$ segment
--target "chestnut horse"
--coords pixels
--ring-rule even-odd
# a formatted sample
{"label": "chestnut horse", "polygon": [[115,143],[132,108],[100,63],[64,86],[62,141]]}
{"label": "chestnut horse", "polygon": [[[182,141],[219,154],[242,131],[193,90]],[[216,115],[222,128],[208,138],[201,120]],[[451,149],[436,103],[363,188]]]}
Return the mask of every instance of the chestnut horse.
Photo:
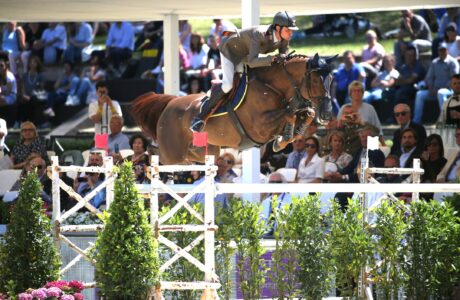
{"label": "chestnut horse", "polygon": [[[329,63],[333,58],[322,59],[316,54],[312,59],[302,55],[293,55],[271,66],[252,69],[254,75],[249,83],[244,101],[235,112],[241,126],[237,126],[227,114],[221,116],[209,118],[204,129],[208,134],[209,153],[218,156],[220,147],[229,147],[241,149],[245,135],[257,146],[263,145],[282,133],[284,127],[287,121],[292,119],[293,114],[289,112],[288,106],[293,100],[300,101],[304,105],[296,110],[296,128],[303,131],[314,117],[317,122],[322,123],[330,113],[330,101],[329,92],[331,79]],[[204,149],[192,146],[192,132],[189,128],[192,119],[198,114],[203,94],[193,94],[185,96],[178,96],[162,94],[148,93],[138,97],[133,103],[132,115],[141,128],[150,135],[158,145],[158,153],[163,164],[172,164],[198,162],[204,161]]]}

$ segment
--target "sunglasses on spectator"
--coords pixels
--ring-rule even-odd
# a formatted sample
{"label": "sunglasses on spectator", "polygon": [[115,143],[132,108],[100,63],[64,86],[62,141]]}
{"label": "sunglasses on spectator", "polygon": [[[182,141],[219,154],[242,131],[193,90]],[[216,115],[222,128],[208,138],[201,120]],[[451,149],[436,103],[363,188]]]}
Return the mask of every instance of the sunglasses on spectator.
{"label": "sunglasses on spectator", "polygon": [[394,115],[396,117],[403,116],[407,116],[405,115],[409,112],[404,111],[402,112],[395,112]]}
{"label": "sunglasses on spectator", "polygon": [[316,145],[314,144],[305,144],[305,147],[308,148],[313,148],[311,149],[316,148]]}

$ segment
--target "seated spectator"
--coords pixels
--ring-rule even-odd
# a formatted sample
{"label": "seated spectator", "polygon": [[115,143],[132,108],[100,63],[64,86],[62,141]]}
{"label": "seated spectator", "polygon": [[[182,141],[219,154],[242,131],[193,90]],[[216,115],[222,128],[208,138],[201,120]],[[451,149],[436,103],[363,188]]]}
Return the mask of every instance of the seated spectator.
{"label": "seated spectator", "polygon": [[391,103],[394,97],[395,83],[399,76],[399,72],[395,68],[395,58],[391,55],[385,55],[383,59],[383,71],[379,71],[377,76],[372,80],[371,85],[371,90],[364,93],[363,100],[368,103],[381,100],[385,97]]}
{"label": "seated spectator", "polygon": [[435,183],[438,175],[441,171],[447,162],[447,160],[444,156],[444,150],[443,141],[440,135],[436,134],[432,134],[427,137],[424,149],[421,156],[421,160],[423,165],[424,173],[422,176],[422,182],[429,183]]}
{"label": "seated spectator", "polygon": [[394,45],[394,52],[397,66],[402,65],[403,61],[404,53],[407,48],[408,42],[403,40],[405,37],[409,36],[409,42],[417,48],[418,52],[422,52],[429,51],[431,48],[432,40],[431,31],[428,24],[426,22],[421,16],[414,14],[412,10],[402,10],[401,15],[402,19],[400,25],[400,29],[398,35],[398,41]]}
{"label": "seated spectator", "polygon": [[21,58],[23,67],[23,71],[25,74],[28,70],[28,65],[30,60],[30,56],[33,55],[39,57],[42,62],[43,60],[43,49],[34,49],[35,42],[40,40],[42,35],[45,28],[44,23],[30,22],[26,24],[24,29],[25,33],[25,47],[21,54]]}
{"label": "seated spectator", "polygon": [[[384,144],[383,133],[381,123],[375,110],[372,105],[363,102],[364,88],[362,82],[354,80],[348,87],[349,93],[351,100],[351,104],[354,111],[359,113],[359,117],[365,122],[369,123],[378,129],[380,133],[380,141],[382,145]],[[342,115],[342,107],[337,116],[338,119],[340,119]]]}
{"label": "seated spectator", "polygon": [[394,108],[394,116],[398,125],[401,126],[393,133],[393,144],[391,148],[391,154],[395,154],[397,155],[402,151],[400,141],[402,131],[407,128],[411,128],[415,130],[417,137],[417,144],[420,149],[424,146],[426,137],[426,131],[424,126],[414,122],[411,119],[411,112],[410,107],[406,104],[400,103],[402,104],[397,104]]}
{"label": "seated spectator", "polygon": [[8,133],[7,126],[7,124],[5,120],[0,118],[0,151],[3,151],[5,146],[5,139]]}
{"label": "seated spectator", "polygon": [[235,158],[233,154],[227,152],[222,155],[216,160],[216,164],[218,168],[217,173],[215,178],[216,182],[225,183],[233,183],[233,179],[237,177],[237,174],[233,171],[232,167],[234,166],[235,162]]}
{"label": "seated spectator", "polygon": [[11,159],[13,163],[13,169],[21,169],[23,168],[28,157],[33,153],[38,153],[46,162],[50,162],[49,161],[44,142],[40,138],[38,134],[37,130],[35,126],[32,122],[26,121],[21,124],[21,129],[20,138],[17,142],[13,147],[11,153]]}
{"label": "seated spectator", "polygon": [[305,138],[303,137],[297,137],[292,143],[293,147],[293,151],[289,153],[286,163],[285,167],[287,168],[291,168],[298,169],[300,161],[307,156],[307,153],[305,145]]}
{"label": "seated spectator", "polygon": [[148,155],[146,152],[148,144],[148,140],[141,134],[134,134],[129,141],[130,146],[134,153],[134,154],[127,157],[127,161],[131,161],[133,165],[134,172],[136,180],[136,183],[144,183],[148,180],[146,176],[146,168],[148,168],[150,164]]}
{"label": "seated spectator", "polygon": [[432,59],[434,59],[438,57],[438,48],[439,44],[443,41],[445,37],[446,29],[448,27],[450,23],[452,23],[456,24],[457,28],[457,34],[460,35],[460,15],[458,9],[458,7],[451,7],[446,9],[446,11],[442,17],[440,23],[439,28],[437,33],[437,37],[433,40],[432,47]]}
{"label": "seated spectator", "polygon": [[120,150],[131,149],[129,142],[129,138],[122,132],[124,121],[122,117],[118,115],[113,115],[110,120],[110,133],[108,137],[108,154],[114,158],[114,163],[120,163],[124,160],[120,153]]}
{"label": "seated spectator", "polygon": [[450,56],[451,56],[458,61],[460,60],[460,37],[457,33],[457,25],[453,22],[446,27],[444,41],[446,42],[447,46],[447,50]]}
{"label": "seated spectator", "polygon": [[[457,182],[460,177],[460,148],[456,150],[458,151],[453,151],[447,158],[447,162],[444,166],[441,171],[438,175],[436,181],[440,183],[451,182]],[[457,128],[455,134],[456,144],[460,147],[460,128]]]}
{"label": "seated spectator", "polygon": [[411,128],[405,128],[401,133],[400,138],[400,142],[401,146],[400,151],[394,153],[399,156],[400,164],[401,168],[413,168],[413,160],[417,158],[420,159],[424,148],[417,147],[417,135],[415,130]]}
{"label": "seated spectator", "polygon": [[127,22],[113,22],[110,27],[106,42],[106,56],[116,70],[119,68],[120,64],[130,59],[134,50],[134,28],[131,23]]}
{"label": "seated spectator", "polygon": [[343,133],[339,131],[333,131],[329,136],[329,141],[331,153],[327,155],[323,158],[325,162],[324,182],[343,182],[341,171],[346,168],[351,161],[353,157],[348,153],[344,152],[344,145],[345,141]]}
{"label": "seated spectator", "polygon": [[[83,177],[81,177],[83,181],[78,188],[77,193],[83,197],[90,193],[101,184],[104,180],[104,174],[100,173],[88,173]],[[89,202],[93,207],[98,208],[106,203],[106,189],[104,188],[93,197]],[[97,166],[97,165],[88,164],[88,167]]]}
{"label": "seated spectator", "polygon": [[62,55],[67,45],[67,35],[65,27],[62,25],[57,23],[51,22],[48,28],[44,30],[44,31],[40,40],[35,41],[33,48],[37,50],[43,49],[43,61],[45,65],[55,64],[60,61]]}
{"label": "seated spectator", "polygon": [[309,137],[305,139],[305,144],[307,155],[300,161],[297,174],[297,182],[302,183],[320,183],[324,176],[324,160],[318,156],[319,146],[319,141],[314,137]]}
{"label": "seated spectator", "polygon": [[37,56],[30,56],[29,69],[23,76],[22,81],[21,97],[22,101],[19,105],[19,120],[22,121],[31,120],[40,126],[42,120],[43,106],[47,98],[47,94],[44,89],[44,78],[42,74],[42,64],[40,58]]}
{"label": "seated spectator", "polygon": [[419,60],[418,55],[418,51],[414,45],[409,44],[404,54],[404,64],[397,68],[400,74],[400,75],[396,81],[397,90],[396,90],[394,99],[396,103],[404,103],[408,104],[413,108],[413,103],[417,90],[414,85],[422,80],[425,76],[425,70]]}
{"label": "seated spectator", "polygon": [[91,45],[93,38],[93,34],[91,25],[85,22],[78,22],[74,23],[69,23],[69,31],[71,32],[71,36],[69,38],[69,42],[68,46],[65,50],[64,55],[64,60],[73,63],[82,63],[82,50],[87,46]]}
{"label": "seated spectator", "polygon": [[[285,206],[289,206],[292,202],[291,193],[272,193],[268,195],[263,199],[261,203],[262,209],[261,213],[260,218],[264,223],[268,229],[265,236],[272,237],[276,229],[277,225],[273,220],[272,215],[274,212],[273,204],[274,198],[276,198],[277,208],[280,209]],[[270,174],[268,179],[268,183],[276,183],[278,184],[287,182],[285,178],[280,172],[274,172]]]}
{"label": "seated spectator", "polygon": [[47,108],[44,112],[44,114],[50,117],[55,117],[54,107],[60,104],[66,103],[68,97],[74,89],[79,80],[77,76],[74,71],[74,65],[69,62],[65,62],[63,66],[64,66],[64,71],[59,77],[56,81],[54,85],[54,91],[48,93],[46,102]]}
{"label": "seated spectator", "polygon": [[448,100],[444,102],[438,122],[443,125],[456,125],[456,127],[460,127],[460,74],[456,74],[452,76],[450,84],[453,94]]}
{"label": "seated spectator", "polygon": [[95,127],[95,134],[110,133],[109,123],[113,115],[117,115],[122,116],[121,108],[118,102],[112,99],[108,96],[108,92],[107,85],[105,81],[101,81],[96,84],[96,92],[98,99],[96,102],[90,102],[88,111],[90,120],[94,121]]}
{"label": "seated spectator", "polygon": [[0,107],[10,105],[15,105],[17,98],[17,82],[15,77],[13,73],[9,71],[8,66],[8,59],[4,56],[0,54]]}
{"label": "seated spectator", "polygon": [[385,54],[385,50],[383,46],[377,41],[377,33],[371,29],[366,32],[365,37],[366,37],[367,45],[363,48],[361,56],[361,60],[360,65],[366,70],[367,76],[371,79],[375,77],[380,72],[382,65],[382,60]]}
{"label": "seated spectator", "polygon": [[[382,174],[376,178],[377,181],[381,183],[401,183],[402,179],[400,175],[398,174]],[[400,167],[399,162],[399,157],[395,155],[391,154],[385,158],[384,167],[385,168],[398,168]]]}
{"label": "seated spectator", "polygon": [[339,105],[342,106],[346,101],[348,93],[348,88],[350,84],[354,81],[358,81],[363,82],[366,77],[366,73],[361,65],[355,62],[355,58],[352,51],[345,51],[343,54],[344,61],[337,70],[334,75],[334,84],[332,90],[333,90],[333,94],[337,100]]}
{"label": "seated spectator", "polygon": [[18,75],[18,63],[20,63],[21,51],[25,49],[25,32],[21,26],[17,26],[17,22],[8,22],[4,27],[2,33],[2,51],[8,53],[8,57],[9,61],[10,69],[13,74]]}
{"label": "seated spectator", "polygon": [[444,102],[452,93],[449,88],[451,78],[454,74],[458,74],[460,70],[458,62],[447,53],[447,47],[446,43],[441,43],[438,49],[439,57],[433,60],[425,78],[426,90],[419,90],[416,95],[414,110],[414,121],[418,123],[422,123],[422,119],[425,102],[431,100],[437,100],[441,109]]}

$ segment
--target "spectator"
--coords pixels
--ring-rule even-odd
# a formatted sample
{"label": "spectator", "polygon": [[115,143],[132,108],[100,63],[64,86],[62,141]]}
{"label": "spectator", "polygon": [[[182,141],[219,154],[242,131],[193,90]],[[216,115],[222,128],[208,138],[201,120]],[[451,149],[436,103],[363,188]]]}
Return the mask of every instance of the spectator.
{"label": "spectator", "polygon": [[[84,177],[81,177],[83,181],[78,187],[77,192],[80,196],[84,197],[91,192],[101,184],[104,180],[104,174],[98,173],[92,173],[88,172]],[[89,202],[93,207],[97,208],[106,203],[106,190],[105,188],[100,191],[93,196]],[[97,167],[97,164],[89,164],[88,167]]]}
{"label": "spectator", "polygon": [[441,171],[447,162],[447,160],[444,156],[444,150],[443,141],[440,135],[436,134],[431,134],[426,140],[425,146],[421,156],[421,159],[425,173],[422,176],[422,182],[429,183],[435,183],[438,175]]}
{"label": "spectator", "polygon": [[460,74],[454,74],[451,79],[450,85],[453,92],[453,94],[448,100],[443,103],[443,105],[438,123],[448,125],[455,125],[460,128]]}
{"label": "spectator", "polygon": [[61,57],[63,53],[66,48],[67,42],[67,35],[65,27],[63,25],[51,22],[48,28],[44,30],[44,31],[40,40],[35,41],[33,48],[37,50],[43,49],[43,61],[45,65],[54,64],[60,61]]}
{"label": "spectator", "polygon": [[438,47],[445,37],[446,29],[450,23],[452,23],[456,24],[457,34],[460,35],[460,15],[458,11],[458,7],[450,7],[449,9],[448,7],[446,12],[442,17],[438,31],[437,36],[433,41],[432,48],[432,59],[434,59],[438,57]]}
{"label": "spectator", "polygon": [[396,81],[397,89],[395,93],[395,103],[406,103],[413,106],[413,100],[415,97],[417,91],[414,85],[423,80],[425,74],[425,70],[420,62],[418,58],[418,51],[414,45],[409,44],[404,54],[404,64],[398,68],[400,75]]}
{"label": "spectator", "polygon": [[134,28],[131,23],[127,22],[113,22],[110,27],[106,42],[106,56],[113,65],[114,69],[118,69],[121,63],[126,61],[131,58],[132,54],[134,50]]}
{"label": "spectator", "polygon": [[216,176],[216,181],[222,183],[233,183],[233,179],[237,177],[237,174],[233,171],[232,167],[234,166],[235,162],[235,157],[230,153],[226,152],[217,159],[216,164],[218,168]]}
{"label": "spectator", "polygon": [[396,63],[398,66],[402,65],[402,62],[408,43],[403,39],[407,36],[409,36],[410,42],[413,45],[417,48],[418,52],[422,52],[429,51],[431,48],[432,40],[431,31],[428,24],[426,22],[421,16],[414,14],[412,10],[402,10],[401,13],[402,20],[400,25],[400,29],[398,35],[398,41],[394,45],[394,52],[396,59]]}
{"label": "spectator", "polygon": [[397,154],[402,151],[400,141],[402,131],[407,128],[411,128],[416,131],[417,139],[417,144],[420,149],[424,146],[426,138],[426,131],[423,125],[416,123],[411,120],[411,112],[410,107],[406,104],[400,103],[402,104],[397,104],[394,108],[394,115],[397,123],[400,127],[394,132],[393,137],[393,144],[391,148],[391,154]]}
{"label": "spectator", "polygon": [[64,60],[69,61],[73,63],[82,63],[82,50],[92,44],[93,37],[92,26],[85,22],[70,23],[70,29],[71,35],[69,39],[69,44],[64,53]]}
{"label": "spectator", "polygon": [[368,103],[381,100],[385,98],[391,102],[392,102],[393,98],[395,83],[399,76],[399,72],[395,68],[395,61],[394,56],[390,55],[384,55],[383,62],[384,70],[379,72],[377,76],[372,80],[371,85],[371,89],[369,93],[367,90],[364,94],[363,100]]}
{"label": "spectator", "polygon": [[417,135],[415,130],[411,128],[406,128],[401,132],[400,139],[401,148],[395,154],[399,156],[400,162],[400,166],[404,168],[413,168],[413,160],[417,158],[421,158],[422,153],[423,149],[417,146]]}
{"label": "spectator", "polygon": [[300,161],[307,156],[307,153],[305,145],[305,138],[303,137],[297,137],[292,143],[293,147],[293,151],[288,155],[285,167],[288,168],[293,168],[297,170],[299,166]]}
{"label": "spectator", "polygon": [[213,19],[213,24],[211,25],[210,36],[214,36],[216,39],[217,45],[220,45],[220,42],[224,33],[227,32],[236,32],[237,30],[236,26],[231,22],[229,20],[221,19]]}
{"label": "spectator", "polygon": [[[349,89],[349,95],[351,99],[351,104],[354,111],[359,113],[359,117],[362,119],[363,123],[365,122],[369,123],[375,127],[379,130],[380,141],[382,145],[384,144],[383,133],[381,123],[379,119],[375,110],[372,105],[363,102],[364,89],[364,85],[359,81],[356,80],[349,84],[348,91]],[[340,119],[342,114],[342,109],[340,109],[337,118]]]}
{"label": "spectator", "polygon": [[445,31],[445,41],[447,44],[447,48],[448,54],[458,61],[460,60],[460,37],[457,33],[457,25],[453,22],[447,26],[447,27]]}
{"label": "spectator", "polygon": [[[401,183],[402,179],[400,175],[398,174],[383,174],[376,178],[377,182],[384,183]],[[399,157],[396,155],[390,154],[385,158],[384,167],[385,168],[398,168],[400,167],[399,162]]]}
{"label": "spectator", "polygon": [[110,133],[109,122],[113,115],[117,115],[122,116],[121,108],[118,102],[111,99],[108,95],[108,91],[106,83],[103,81],[101,81],[96,84],[96,91],[98,98],[98,100],[89,104],[89,118],[94,122],[95,126],[95,134]]}
{"label": "spectator", "polygon": [[414,121],[418,123],[422,122],[423,111],[425,102],[431,100],[438,100],[440,111],[444,102],[452,93],[448,88],[450,84],[450,80],[453,75],[459,73],[459,63],[447,53],[447,47],[446,43],[441,43],[439,47],[439,58],[434,59],[425,78],[425,82],[427,89],[418,91],[416,95],[414,111]]}
{"label": "spectator", "polygon": [[5,120],[0,118],[0,151],[3,151],[5,146],[5,139],[8,133],[7,126],[7,124]]}
{"label": "spectator", "polygon": [[307,155],[300,161],[297,174],[297,182],[302,183],[320,183],[324,176],[324,160],[318,156],[319,146],[319,141],[314,137],[309,137],[305,139],[305,144]]}
{"label": "spectator", "polygon": [[383,46],[377,41],[377,33],[371,29],[366,32],[365,38],[366,36],[367,45],[363,48],[361,56],[361,65],[365,70],[368,76],[367,77],[371,79],[375,77],[380,72],[382,65],[383,61],[382,60],[385,54],[385,50]]}
{"label": "spectator", "polygon": [[110,124],[109,125],[110,129],[110,133],[108,137],[108,152],[114,159],[114,163],[122,163],[123,158],[120,154],[120,150],[130,149],[129,139],[123,132],[122,134],[122,129],[124,122],[123,118],[119,115],[113,115],[110,120]]}
{"label": "spectator", "polygon": [[68,97],[75,88],[79,80],[77,75],[74,72],[74,65],[69,62],[65,62],[63,66],[64,66],[64,71],[59,77],[56,81],[54,85],[54,91],[49,93],[46,100],[47,108],[44,112],[44,114],[50,117],[55,117],[54,107],[60,104],[66,103]]}
{"label": "spectator", "polygon": [[25,49],[25,33],[21,26],[17,26],[17,22],[9,22],[3,27],[2,38],[2,50],[8,54],[10,69],[13,74],[18,75],[18,68],[17,63],[20,63],[21,51]]}
{"label": "spectator", "polygon": [[[274,221],[272,217],[273,213],[273,202],[276,197],[277,207],[279,209],[286,206],[289,206],[292,202],[291,193],[272,193],[268,195],[263,199],[261,203],[262,209],[261,213],[260,218],[264,223],[267,228],[267,232],[264,236],[268,237],[272,237],[276,229],[277,225]],[[268,183],[276,183],[278,184],[287,182],[285,178],[280,172],[274,172],[270,174],[268,179]]]}
{"label": "spectator", "polygon": [[366,79],[366,74],[363,67],[359,64],[355,62],[355,58],[352,51],[345,51],[343,54],[344,62],[339,67],[334,75],[335,83],[332,90],[335,91],[335,97],[337,100],[339,105],[342,106],[346,101],[348,93],[348,88],[352,81],[357,81],[364,82],[365,77]]}
{"label": "spectator", "polygon": [[36,23],[32,22],[26,24],[25,29],[25,48],[21,54],[21,58],[23,66],[23,71],[25,74],[28,70],[28,64],[30,60],[30,55],[34,55],[39,57],[42,62],[43,60],[43,49],[34,49],[34,44],[41,39],[41,37],[45,28],[44,23]]}
{"label": "spectator", "polygon": [[35,126],[32,122],[26,121],[21,124],[21,129],[20,138],[17,142],[12,149],[11,154],[11,159],[13,163],[13,169],[21,169],[23,168],[28,157],[33,153],[38,153],[45,161],[49,161],[45,145],[40,138],[38,134],[37,130]]}
{"label": "spectator", "polygon": [[329,144],[332,152],[324,157],[325,165],[324,181],[329,182],[343,182],[341,171],[345,169],[352,160],[352,156],[344,151],[344,147],[345,139],[343,134],[339,131],[333,131],[329,136]]}
{"label": "spectator", "polygon": [[136,183],[145,183],[147,179],[146,176],[146,168],[150,165],[149,161],[149,157],[146,152],[148,144],[148,140],[141,134],[135,134],[130,138],[129,142],[130,146],[134,153],[126,158],[127,160],[132,162],[136,180]]}
{"label": "spectator", "polygon": [[0,55],[0,107],[8,105],[15,105],[17,98],[17,82],[15,77],[13,73],[9,71],[8,66],[8,59],[4,56]]}
{"label": "spectator", "polygon": [[[456,182],[460,177],[460,149],[457,149],[457,151],[453,151],[447,158],[447,162],[437,177],[437,182],[443,183],[446,182]],[[460,128],[457,128],[455,133],[456,143],[460,148]]]}

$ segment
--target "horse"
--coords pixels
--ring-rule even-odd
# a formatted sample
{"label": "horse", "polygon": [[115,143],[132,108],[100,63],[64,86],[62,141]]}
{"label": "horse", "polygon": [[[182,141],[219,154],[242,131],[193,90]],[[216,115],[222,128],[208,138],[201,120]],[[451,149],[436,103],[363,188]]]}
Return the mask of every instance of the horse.
{"label": "horse", "polygon": [[[293,117],[297,130],[303,131],[314,118],[317,123],[324,124],[327,120],[331,113],[330,98],[330,84],[332,79],[330,62],[336,57],[321,59],[317,53],[313,58],[295,54],[278,61],[270,66],[251,69],[253,76],[248,85],[244,100],[233,115],[229,113],[221,116],[209,118],[204,128],[208,135],[208,146],[209,154],[219,156],[220,147],[229,147],[239,149],[263,145],[274,139],[274,137],[281,134],[286,123],[292,121],[292,112],[289,112],[289,105],[296,101],[300,101],[302,105],[296,111],[297,118]],[[189,127],[192,119],[198,114],[203,94],[194,94],[183,96],[178,96],[163,94],[147,93],[136,98],[133,102],[131,113],[137,124],[147,133],[151,136],[158,146],[158,153],[163,164],[184,164],[204,161],[205,150],[192,144],[193,135]]]}

